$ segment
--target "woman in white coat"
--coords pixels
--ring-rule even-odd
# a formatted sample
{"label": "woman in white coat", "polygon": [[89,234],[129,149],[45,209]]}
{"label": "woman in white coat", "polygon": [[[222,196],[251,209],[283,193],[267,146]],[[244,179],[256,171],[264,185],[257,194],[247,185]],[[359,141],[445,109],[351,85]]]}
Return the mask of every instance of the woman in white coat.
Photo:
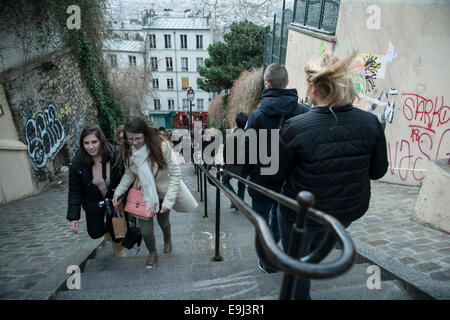
{"label": "woman in white coat", "polygon": [[[141,117],[131,117],[124,126],[124,136],[125,142],[122,146],[124,152],[121,152],[122,160],[125,165],[125,172],[114,194],[113,204],[118,205],[118,198],[126,192],[131,184],[138,178],[147,208],[153,207],[158,212],[156,216],[158,223],[162,230],[164,238],[164,252],[169,254],[172,250],[171,231],[169,215],[172,208],[177,211],[186,212],[191,212],[197,207],[197,203],[181,179],[181,171],[176,156],[169,143],[160,137],[158,129],[150,127]],[[139,219],[139,224],[144,241],[149,251],[149,256],[146,262],[146,268],[155,268],[158,258],[155,241],[153,217],[148,220]]]}

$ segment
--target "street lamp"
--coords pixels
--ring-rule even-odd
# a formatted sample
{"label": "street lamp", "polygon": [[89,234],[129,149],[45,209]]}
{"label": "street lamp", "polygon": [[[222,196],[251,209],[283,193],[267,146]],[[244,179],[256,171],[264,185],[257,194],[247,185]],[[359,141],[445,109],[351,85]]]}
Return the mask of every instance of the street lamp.
{"label": "street lamp", "polygon": [[190,102],[189,115],[189,130],[192,134],[192,103],[194,99],[195,93],[191,86],[187,90],[187,97]]}

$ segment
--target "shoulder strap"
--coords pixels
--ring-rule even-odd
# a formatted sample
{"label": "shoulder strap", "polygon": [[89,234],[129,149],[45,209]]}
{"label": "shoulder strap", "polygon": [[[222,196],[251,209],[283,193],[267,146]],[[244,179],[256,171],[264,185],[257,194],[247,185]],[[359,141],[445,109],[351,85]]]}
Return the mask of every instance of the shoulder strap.
{"label": "shoulder strap", "polygon": [[109,190],[109,187],[107,181],[106,167],[106,163],[103,163],[102,161],[102,176],[105,183],[107,187],[107,190]]}

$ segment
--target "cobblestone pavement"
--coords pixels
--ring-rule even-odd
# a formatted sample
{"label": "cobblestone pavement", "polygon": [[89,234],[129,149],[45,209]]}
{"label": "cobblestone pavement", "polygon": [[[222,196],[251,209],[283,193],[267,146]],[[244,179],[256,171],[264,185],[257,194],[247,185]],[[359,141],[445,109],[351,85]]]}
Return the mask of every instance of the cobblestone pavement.
{"label": "cobblestone pavement", "polygon": [[87,235],[84,214],[80,220],[80,230],[76,235],[70,231],[69,224],[66,219],[67,207],[68,176],[66,174],[38,195],[15,201],[0,207],[0,299],[46,299],[50,298],[68,275],[66,271],[69,265],[78,265],[100,244],[103,239],[93,240]]}
{"label": "cobblestone pavement", "polygon": [[366,254],[378,256],[386,267],[412,284],[434,297],[442,299],[450,299],[450,235],[444,232],[433,229],[412,219],[420,187],[408,186],[372,181],[372,195],[369,210],[362,218],[354,222],[348,229],[349,234],[355,242],[358,249],[364,250]]}
{"label": "cobblestone pavement", "polygon": [[[0,217],[3,221],[0,225],[0,299],[49,299],[64,282],[67,277],[66,270],[68,266],[81,264],[104,239],[93,240],[87,235],[84,214],[80,222],[80,230],[78,234],[71,233],[66,219],[67,201],[67,175],[61,178],[61,184],[56,183],[40,194],[0,206]],[[369,211],[359,220],[353,223],[348,229],[359,253],[381,267],[432,297],[440,299],[450,299],[450,236],[443,232],[432,229],[411,219],[420,188],[373,181],[372,186],[372,196]],[[183,170],[185,182],[194,193],[197,189],[195,170]],[[208,191],[209,202],[216,195]],[[222,205],[223,210],[229,211],[228,206]],[[250,199],[246,193],[246,201],[250,204]],[[236,181],[231,182],[236,188]],[[211,206],[210,215],[214,214]]]}

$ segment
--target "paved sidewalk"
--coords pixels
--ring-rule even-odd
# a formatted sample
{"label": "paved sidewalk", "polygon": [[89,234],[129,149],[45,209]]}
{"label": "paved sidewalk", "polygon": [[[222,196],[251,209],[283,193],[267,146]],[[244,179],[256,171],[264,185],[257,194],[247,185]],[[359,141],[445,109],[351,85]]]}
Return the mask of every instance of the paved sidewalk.
{"label": "paved sidewalk", "polygon": [[349,233],[356,245],[358,252],[385,269],[395,277],[399,277],[409,284],[424,292],[432,298],[441,299],[450,299],[450,235],[444,232],[433,229],[413,220],[412,216],[415,211],[415,206],[420,187],[391,184],[376,181],[372,181],[372,195],[369,210],[361,219],[354,222],[348,229]]}
{"label": "paved sidewalk", "polygon": [[[78,234],[71,233],[66,219],[67,201],[67,175],[62,178],[62,183],[51,186],[41,194],[0,206],[0,217],[3,221],[0,225],[0,299],[50,299],[68,276],[66,272],[67,267],[74,264],[80,265],[104,239],[93,240],[87,235],[84,214],[80,223],[80,230]],[[372,197],[369,211],[363,218],[353,223],[348,230],[355,243],[359,254],[385,270],[383,274],[387,274],[403,279],[409,288],[415,288],[436,299],[450,299],[450,236],[446,233],[435,230],[416,222],[411,219],[419,189],[415,187],[388,184],[379,182],[372,182]],[[193,170],[183,170],[193,174],[182,177],[192,191],[196,192],[196,177]],[[229,208],[222,206],[224,214],[228,214]],[[215,195],[209,191],[208,198],[212,199]],[[212,206],[209,214],[214,215]],[[250,200],[247,193],[246,201]],[[236,187],[236,181],[231,182]]]}
{"label": "paved sidewalk", "polygon": [[58,179],[38,195],[15,201],[0,207],[0,299],[49,299],[64,282],[69,275],[65,272],[70,265],[80,265],[104,239],[93,240],[87,236],[84,212],[81,216],[79,233],[75,234],[70,231],[69,224],[66,219],[68,184],[68,173]]}

